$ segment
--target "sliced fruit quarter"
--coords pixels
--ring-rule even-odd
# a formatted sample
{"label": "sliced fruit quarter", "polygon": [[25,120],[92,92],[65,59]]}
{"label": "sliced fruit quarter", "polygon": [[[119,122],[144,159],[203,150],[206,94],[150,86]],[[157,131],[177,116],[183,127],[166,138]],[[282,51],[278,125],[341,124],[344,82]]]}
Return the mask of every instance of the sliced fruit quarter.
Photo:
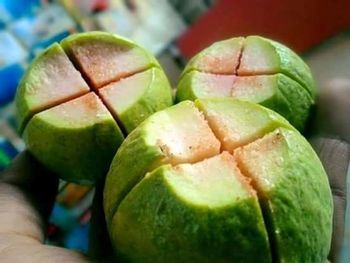
{"label": "sliced fruit quarter", "polygon": [[279,128],[260,139],[236,150],[234,154],[239,168],[244,175],[252,179],[252,184],[258,192],[265,218],[265,222],[268,227],[269,236],[272,243],[272,248],[276,262],[322,262],[326,259],[330,246],[332,223],[332,198],[328,183],[327,176],[316,154],[304,138],[296,131]]}
{"label": "sliced fruit quarter", "polygon": [[231,155],[226,152],[219,155],[194,164],[181,164],[174,167],[164,165],[150,173],[138,184],[131,191],[122,202],[114,218],[110,233],[117,253],[120,257],[132,262],[271,262],[268,238],[258,200],[254,191],[242,177]]}
{"label": "sliced fruit quarter", "polygon": [[213,133],[203,115],[195,106],[193,102],[185,101],[173,107],[169,108],[164,111],[157,113],[156,117],[150,119],[147,123],[146,129],[148,130],[147,135],[147,141],[151,144],[157,145],[163,152],[166,157],[165,163],[177,164],[186,162],[191,163],[216,155],[220,152],[220,143]]}
{"label": "sliced fruit quarter", "polygon": [[310,95],[315,96],[315,91],[314,82],[309,68],[301,58],[290,49],[274,41],[264,38],[256,36],[250,36],[245,39],[242,55],[237,73],[240,76],[282,73],[296,81],[299,82]]}
{"label": "sliced fruit quarter", "polygon": [[[149,116],[155,112],[165,108],[172,104],[172,96],[171,92],[170,85],[164,73],[161,69],[153,67],[153,68],[109,84],[98,90],[99,94],[108,107],[111,111],[113,115],[117,117],[122,123],[128,133],[132,131],[139,124]],[[159,100],[159,96],[164,99]]]}
{"label": "sliced fruit quarter", "polygon": [[236,73],[241,76],[247,75],[270,74],[278,73],[279,71],[280,61],[275,49],[270,43],[270,42],[260,37],[250,36],[245,39],[244,44],[243,50],[241,58],[239,67]]}
{"label": "sliced fruit quarter", "polygon": [[144,70],[153,66],[158,66],[158,64],[154,58],[146,51],[132,42],[123,38],[112,35],[108,33],[98,32],[91,32],[89,33],[84,33],[71,36],[62,41],[61,44],[69,56],[76,65],[78,69],[82,71],[84,75],[89,81],[93,88],[97,89],[111,82]]}
{"label": "sliced fruit quarter", "polygon": [[233,75],[223,75],[200,72],[195,70],[188,73],[183,76],[178,84],[177,94],[176,92],[177,101],[190,100],[194,100],[198,98],[228,97],[232,95],[231,94],[232,88],[237,77]]}
{"label": "sliced fruit quarter", "polygon": [[215,43],[204,50],[192,59],[190,61],[186,67],[183,74],[193,70],[216,74],[236,74],[236,68],[238,67],[244,40],[244,38],[240,37],[226,40]]}
{"label": "sliced fruit quarter", "polygon": [[260,103],[270,99],[274,96],[278,89],[278,87],[275,75],[260,75],[254,76],[236,77],[231,88],[230,92],[230,96],[240,99],[256,103]]}
{"label": "sliced fruit quarter", "polygon": [[[97,176],[103,176],[107,171],[115,152],[123,140],[123,136],[112,116],[97,96],[93,92],[73,100],[62,104],[37,114],[30,120],[24,131],[23,137],[26,143],[28,148],[34,156],[52,171],[61,175],[63,179],[68,178],[77,182],[91,184],[95,182]],[[44,154],[48,152],[55,154]]]}
{"label": "sliced fruit quarter", "polygon": [[163,163],[177,164],[180,163],[193,163],[216,155],[220,153],[220,143],[210,128],[202,113],[195,107],[193,102],[185,101],[152,115],[132,132],[123,143],[117,153],[107,177],[105,192],[105,205],[107,220],[109,223],[120,202],[124,197],[145,175],[145,174]]}
{"label": "sliced fruit quarter", "polygon": [[271,109],[276,111],[289,120],[291,124],[299,130],[302,130],[309,116],[309,109],[314,103],[314,101],[307,91],[297,82],[285,75],[280,73],[277,74],[237,77],[233,85],[231,96],[239,99],[258,103]]}
{"label": "sliced fruit quarter", "polygon": [[82,77],[79,71],[76,70],[59,44],[56,43],[51,46],[37,58],[34,61],[19,85],[16,97],[17,116],[20,132],[24,129],[26,122],[36,113],[64,102],[88,92],[90,90],[87,84]]}
{"label": "sliced fruit quarter", "polygon": [[272,111],[255,104],[250,103],[229,98],[223,99],[200,99],[195,102],[197,106],[203,113],[213,131],[222,144],[222,149],[231,152],[238,147],[253,141],[263,136],[268,132],[272,131],[280,126],[291,127],[290,124],[277,114]]}
{"label": "sliced fruit quarter", "polygon": [[235,203],[238,198],[246,198],[255,196],[255,192],[249,183],[249,179],[241,174],[237,167],[233,156],[227,152],[223,152],[218,155],[193,164],[181,164],[174,166],[172,170],[166,176],[168,184],[175,194],[185,202],[197,206],[202,206],[211,208],[222,207]]}

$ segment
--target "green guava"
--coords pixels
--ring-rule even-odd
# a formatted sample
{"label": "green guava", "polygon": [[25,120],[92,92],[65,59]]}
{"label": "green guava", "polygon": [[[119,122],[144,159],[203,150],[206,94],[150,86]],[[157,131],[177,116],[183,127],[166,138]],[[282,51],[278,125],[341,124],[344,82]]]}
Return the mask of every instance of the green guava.
{"label": "green guava", "polygon": [[114,250],[121,262],[290,262],[325,262],[330,248],[332,225],[332,197],[327,177],[322,165],[313,149],[297,130],[278,114],[260,105],[230,98],[214,98],[210,99],[198,99],[194,102],[185,101],[154,114],[132,131],[122,144],[113,160],[105,182],[104,197],[104,208],[108,229]]}
{"label": "green guava", "polygon": [[116,151],[126,135],[150,115],[173,104],[171,87],[160,65],[152,55],[131,41],[112,34],[102,32],[79,33],[68,37],[59,44],[55,43],[36,58],[28,69],[17,90],[16,99],[17,116],[19,131],[22,135],[29,150],[37,159],[65,180],[87,184],[92,184],[107,173],[111,161]]}
{"label": "green guava", "polygon": [[298,129],[302,131],[304,128],[315,100],[315,85],[309,68],[298,55],[288,48],[272,40],[256,36],[250,36],[246,38],[234,38],[215,43],[202,51],[191,59],[182,74],[178,84],[176,97],[177,101],[192,100],[199,98],[232,97],[261,104],[278,112],[288,120]]}

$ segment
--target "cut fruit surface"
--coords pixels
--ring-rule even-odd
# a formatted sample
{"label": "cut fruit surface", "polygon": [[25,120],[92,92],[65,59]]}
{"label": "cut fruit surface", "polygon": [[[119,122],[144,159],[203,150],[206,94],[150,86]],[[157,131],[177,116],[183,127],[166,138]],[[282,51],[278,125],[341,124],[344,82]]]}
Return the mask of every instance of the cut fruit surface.
{"label": "cut fruit surface", "polygon": [[162,151],[166,157],[165,163],[177,164],[186,162],[191,163],[216,155],[220,152],[220,143],[210,128],[202,113],[199,112],[192,102],[186,101],[158,113],[157,113],[156,117],[150,119],[147,123],[147,140],[150,144],[157,145]]}
{"label": "cut fruit surface", "polygon": [[301,58],[290,49],[274,41],[257,36],[250,36],[245,39],[243,51],[239,68],[237,74],[241,76],[282,73],[296,81],[313,97],[315,94],[315,85],[309,68]]}
{"label": "cut fruit surface", "polygon": [[104,203],[106,212],[107,222],[109,223],[117,208],[120,202],[125,196],[147,173],[163,163],[177,164],[180,163],[193,163],[216,155],[220,153],[220,143],[211,130],[203,116],[194,105],[194,102],[185,101],[152,115],[132,132],[121,146],[112,163],[109,173],[110,175],[106,177],[105,198]]}
{"label": "cut fruit surface", "polygon": [[278,87],[275,75],[263,75],[259,76],[236,77],[230,91],[230,96],[236,98],[257,103],[261,103],[272,98],[278,90]]}
{"label": "cut fruit surface", "polygon": [[[118,118],[129,133],[139,124],[154,112],[165,108],[172,104],[172,97],[171,90],[163,87],[170,85],[163,71],[158,68],[152,68],[145,71],[131,76],[112,83],[99,89],[99,94],[104,102],[107,104],[113,115]],[[163,100],[159,100],[159,97],[163,97]]]}
{"label": "cut fruit surface", "polygon": [[[246,38],[234,38],[218,42],[200,52],[192,58],[182,74],[177,87],[176,97],[177,101],[190,100],[205,98],[232,97],[261,104],[276,111],[286,118],[299,130],[303,131],[315,100],[315,85],[309,68],[300,57],[288,48],[274,41],[258,36],[250,36]],[[232,61],[237,60],[235,71],[232,70]],[[235,47],[231,43],[237,43]],[[215,63],[220,64],[215,67]]]}
{"label": "cut fruit surface", "polygon": [[227,152],[220,155],[195,164],[181,164],[175,167],[167,165],[162,166],[146,176],[125,198],[113,219],[113,223],[111,227],[111,237],[118,256],[132,262],[271,262],[268,240],[261,211],[256,197],[253,191],[247,189],[239,178],[239,171],[235,167],[233,159]]}
{"label": "cut fruit surface", "polygon": [[152,56],[148,54],[145,50],[130,41],[107,33],[97,32],[93,32],[70,36],[61,42],[62,46],[70,57],[75,63],[77,67],[81,70],[92,85],[96,89],[111,82],[144,70],[153,66],[158,66],[158,64]]}
{"label": "cut fruit surface", "polygon": [[17,117],[20,130],[23,130],[25,124],[28,120],[34,114],[50,107],[57,105],[70,99],[81,95],[85,93],[89,92],[89,88],[83,79],[79,71],[76,70],[62,49],[59,44],[53,44],[33,62],[32,66],[28,70],[21,82],[16,95]]}
{"label": "cut fruit surface", "polygon": [[104,208],[108,229],[114,249],[121,260],[132,262],[211,262],[325,262],[330,247],[332,228],[332,197],[326,174],[316,154],[306,140],[284,119],[276,113],[259,105],[230,98],[217,98],[183,102],[152,115],[133,131],[122,144],[113,161],[106,178],[104,193]]}
{"label": "cut fruit surface", "polygon": [[222,75],[206,73],[193,70],[183,76],[178,85],[178,89],[176,95],[178,101],[189,100],[187,99],[194,100],[198,98],[228,97],[232,95],[231,94],[232,88],[237,77],[233,75]]}
{"label": "cut fruit surface", "polygon": [[210,73],[217,74],[236,74],[236,69],[239,64],[240,57],[243,45],[244,38],[233,38],[231,39],[225,40],[218,43],[215,43],[204,50],[192,59],[185,68],[184,73],[194,70]]}
{"label": "cut fruit surface", "polygon": [[179,164],[167,173],[167,182],[177,196],[186,202],[193,205],[213,208],[218,207],[223,207],[235,203],[240,198],[246,198],[255,196],[255,192],[249,184],[248,178],[244,177],[237,168],[234,158],[228,152],[224,152],[218,155],[193,164]]}
{"label": "cut fruit surface", "polygon": [[273,47],[270,42],[263,39],[263,38],[253,36],[245,38],[244,47],[239,68],[236,73],[241,76],[246,75],[261,75],[278,73],[280,69],[280,61],[278,55]]}
{"label": "cut fruit surface", "polygon": [[[29,150],[47,167],[66,180],[82,184],[92,184],[107,173],[109,163],[124,137],[149,116],[155,112],[171,106],[173,102],[171,86],[155,57],[141,47],[129,40],[119,36],[105,32],[89,32],[70,35],[59,44],[55,43],[34,60],[25,75],[16,93],[16,106],[19,130],[21,134],[25,131],[24,138]],[[82,153],[78,151],[79,147],[87,152]],[[84,166],[87,163],[85,169],[74,166]]]}
{"label": "cut fruit surface", "polygon": [[[119,128],[111,115],[97,96],[93,93],[88,94],[37,114],[30,120],[24,131],[23,137],[29,150],[42,163],[52,171],[72,181],[88,184],[94,183],[97,178],[103,176],[107,171],[115,152],[124,138]],[[44,154],[48,152],[55,154]]]}
{"label": "cut fruit surface", "polygon": [[332,198],[328,183],[327,176],[317,156],[309,144],[295,131],[280,128],[275,131],[256,141],[235,151],[235,156],[240,169],[244,174],[252,179],[252,184],[258,192],[264,212],[270,238],[274,245],[274,251],[277,262],[323,262],[329,252],[331,236],[332,214]]}
{"label": "cut fruit surface", "polygon": [[65,128],[74,129],[85,128],[86,126],[93,125],[98,122],[102,120],[110,119],[111,115],[101,101],[98,96],[94,93],[91,92],[78,98],[64,103],[50,109],[41,113],[40,117],[44,117],[47,122],[58,128]]}
{"label": "cut fruit surface", "polygon": [[226,98],[228,99],[201,99],[196,101],[196,105],[204,114],[211,128],[222,144],[222,149],[228,151],[232,152],[235,148],[253,141],[261,137],[265,134],[281,126],[289,127],[289,124],[285,120],[275,113],[266,109],[262,110],[260,106],[247,102]]}

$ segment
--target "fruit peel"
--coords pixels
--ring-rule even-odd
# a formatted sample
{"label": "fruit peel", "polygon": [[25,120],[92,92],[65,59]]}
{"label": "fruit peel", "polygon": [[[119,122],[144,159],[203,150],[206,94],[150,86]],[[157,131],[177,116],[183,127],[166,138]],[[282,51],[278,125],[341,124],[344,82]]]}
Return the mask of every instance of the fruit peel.
{"label": "fruit peel", "polygon": [[[262,137],[232,150],[239,169],[258,193],[259,203],[263,216],[255,223],[267,231],[270,248],[267,252],[256,253],[255,249],[264,249],[263,243],[246,241],[251,225],[249,219],[243,216],[239,221],[243,226],[235,226],[236,230],[245,228],[241,237],[238,233],[231,235],[224,231],[230,229],[231,219],[241,215],[241,211],[232,212],[228,206],[221,207],[203,204],[203,199],[191,200],[191,192],[180,183],[174,183],[174,171],[180,167],[192,167],[207,160],[203,158],[193,164],[164,164],[162,153],[158,148],[158,158],[141,152],[152,149],[157,150],[155,144],[146,146],[140,151],[131,151],[127,154],[119,151],[111,166],[118,167],[118,163],[131,159],[130,164],[144,158],[151,158],[151,164],[139,174],[137,179],[124,190],[122,198],[110,190],[118,184],[110,178],[117,178],[121,182],[130,175],[128,169],[111,171],[107,175],[104,194],[108,229],[115,250],[122,259],[133,262],[156,262],[158,257],[161,263],[165,261],[176,262],[215,262],[218,258],[224,261],[233,259],[240,261],[260,262],[272,260],[290,262],[323,262],[328,254],[332,228],[332,197],[326,174],[315,152],[299,132],[278,114],[262,106],[229,98],[224,99],[210,99],[211,103],[224,104],[227,109],[222,111],[223,116],[231,118],[227,111],[235,113],[235,110],[230,109],[230,104],[242,109],[238,114],[244,114],[244,104],[250,104],[257,113],[264,112],[276,126],[272,127],[273,131],[266,130]],[[152,134],[140,126],[134,130],[135,136],[133,140],[149,138],[150,142],[156,142],[159,135],[156,128]],[[249,158],[250,170],[242,160],[244,150],[253,154]],[[210,243],[211,247],[205,247],[207,237],[218,238],[225,243]],[[232,254],[226,253],[227,245],[238,244],[240,249]],[[141,126],[157,121],[163,112],[159,112],[144,122]],[[213,177],[209,184],[215,184],[215,174],[206,169],[196,174],[200,177],[206,172],[210,172]],[[120,149],[129,149],[130,142],[127,137]],[[106,200],[114,205],[112,214],[106,207]],[[271,134],[275,136],[270,144],[263,143]],[[255,211],[251,203],[247,202],[246,210]],[[197,100],[197,107],[209,100]],[[199,226],[200,231],[185,231]],[[209,224],[207,218],[215,218]],[[191,180],[186,179],[186,184],[191,184]],[[160,118],[159,122],[168,125]],[[118,203],[112,200],[118,197]],[[231,241],[239,236],[238,241]],[[221,229],[226,233],[221,235]],[[253,231],[259,232],[257,227]],[[214,244],[221,244],[217,248]],[[213,254],[216,258],[209,258]]]}
{"label": "fruit peel", "polygon": [[261,201],[267,214],[267,219],[271,234],[270,238],[274,239],[275,249],[279,262],[323,262],[327,257],[330,247],[332,227],[332,215],[333,209],[332,196],[328,182],[327,176],[320,161],[310,145],[297,131],[280,128],[275,131],[252,143],[235,151],[236,158],[241,171],[252,179],[256,189],[260,194]]}
{"label": "fruit peel", "polygon": [[[23,138],[29,151],[44,165],[49,169],[59,175],[63,179],[78,183],[91,185],[104,176],[107,172],[111,161],[118,147],[124,138],[119,128],[111,115],[95,95],[91,93],[80,98],[65,103],[35,115],[29,122],[24,131]],[[76,103],[75,110],[84,112],[74,120],[69,111],[71,103]],[[84,100],[91,100],[95,106],[92,108],[84,104]],[[79,125],[79,121],[84,122]]]}
{"label": "fruit peel", "polygon": [[270,262],[269,246],[262,219],[262,215],[256,197],[247,197],[236,199],[223,207],[214,207],[199,206],[187,202],[173,190],[169,182],[173,168],[168,165],[163,165],[147,175],[127,196],[122,202],[113,220],[111,231],[111,237],[119,256],[133,262],[207,262],[228,261],[236,262],[240,261],[251,262]]}

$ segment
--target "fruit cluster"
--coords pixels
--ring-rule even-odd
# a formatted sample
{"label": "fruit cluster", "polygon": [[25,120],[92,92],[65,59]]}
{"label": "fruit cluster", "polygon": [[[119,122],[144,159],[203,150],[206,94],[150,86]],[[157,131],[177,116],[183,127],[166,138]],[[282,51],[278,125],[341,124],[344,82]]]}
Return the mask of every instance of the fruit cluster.
{"label": "fruit cluster", "polygon": [[315,98],[315,88],[309,68],[294,52],[279,43],[260,37],[234,38],[216,43],[201,52],[190,61],[181,76],[176,95],[177,104],[173,105],[171,88],[163,71],[153,56],[132,42],[108,33],[94,32],[72,36],[52,46],[36,59],[21,82],[16,96],[19,125],[28,148],[38,160],[66,180],[92,184],[107,174],[104,193],[104,207],[107,225],[113,246],[119,260],[130,262],[323,262],[329,253],[332,225],[332,198],[327,176],[316,154],[298,130],[303,130]]}

